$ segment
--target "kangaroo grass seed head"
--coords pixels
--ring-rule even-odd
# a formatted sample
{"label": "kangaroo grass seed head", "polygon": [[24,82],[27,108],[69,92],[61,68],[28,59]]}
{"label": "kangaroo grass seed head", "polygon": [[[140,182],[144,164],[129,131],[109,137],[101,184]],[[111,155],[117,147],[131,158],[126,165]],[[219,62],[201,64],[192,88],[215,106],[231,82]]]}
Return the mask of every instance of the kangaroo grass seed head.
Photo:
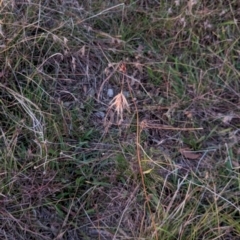
{"label": "kangaroo grass seed head", "polygon": [[123,112],[125,108],[128,112],[130,112],[129,103],[128,104],[127,100],[122,91],[118,94],[110,101],[108,109],[110,109],[114,108],[114,110],[117,114],[117,117],[121,119],[119,120],[123,120]]}

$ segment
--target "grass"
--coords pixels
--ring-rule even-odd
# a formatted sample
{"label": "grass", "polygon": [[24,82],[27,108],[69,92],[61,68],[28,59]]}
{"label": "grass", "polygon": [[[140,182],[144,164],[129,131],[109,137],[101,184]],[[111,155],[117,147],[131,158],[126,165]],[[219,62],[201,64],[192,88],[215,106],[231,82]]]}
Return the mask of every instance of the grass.
{"label": "grass", "polygon": [[0,20],[0,176],[0,235],[2,239],[157,239],[165,240],[183,239],[240,239],[239,174],[240,159],[239,148],[239,99],[240,95],[239,74],[239,6],[237,1],[104,1],[34,1],[1,1]]}

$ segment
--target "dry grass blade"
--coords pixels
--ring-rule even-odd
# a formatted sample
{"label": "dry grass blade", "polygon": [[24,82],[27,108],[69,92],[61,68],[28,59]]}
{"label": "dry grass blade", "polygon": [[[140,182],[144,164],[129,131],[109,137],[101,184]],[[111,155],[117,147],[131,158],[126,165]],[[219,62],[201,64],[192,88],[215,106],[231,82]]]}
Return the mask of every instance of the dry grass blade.
{"label": "dry grass blade", "polygon": [[160,124],[156,123],[153,121],[143,120],[142,122],[141,120],[140,127],[142,129],[147,129],[145,128],[152,129],[158,129],[173,130],[188,131],[203,130],[203,128],[202,127],[198,128],[182,128],[174,127],[167,125]]}

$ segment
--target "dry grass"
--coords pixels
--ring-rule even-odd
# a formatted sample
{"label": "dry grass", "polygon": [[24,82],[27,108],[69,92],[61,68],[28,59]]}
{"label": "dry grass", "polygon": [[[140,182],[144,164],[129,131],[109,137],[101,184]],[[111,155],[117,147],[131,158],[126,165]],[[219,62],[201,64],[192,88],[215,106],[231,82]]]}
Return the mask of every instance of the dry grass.
{"label": "dry grass", "polygon": [[[0,177],[0,239],[155,239],[225,239],[240,239],[239,194],[239,115],[240,90],[239,83],[239,3],[235,1],[122,1],[32,1],[0,1],[0,108]],[[108,94],[109,88],[114,95]]]}

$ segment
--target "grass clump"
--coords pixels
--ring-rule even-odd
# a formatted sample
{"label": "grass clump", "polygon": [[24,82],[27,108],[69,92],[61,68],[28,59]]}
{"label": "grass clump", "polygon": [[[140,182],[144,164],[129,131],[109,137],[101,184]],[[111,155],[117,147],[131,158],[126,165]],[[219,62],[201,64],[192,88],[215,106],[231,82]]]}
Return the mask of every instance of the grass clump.
{"label": "grass clump", "polygon": [[202,1],[89,1],[2,1],[0,13],[0,162],[0,190],[1,214],[0,237],[6,239],[240,239],[239,199],[239,50],[239,4],[235,1],[218,2]]}

